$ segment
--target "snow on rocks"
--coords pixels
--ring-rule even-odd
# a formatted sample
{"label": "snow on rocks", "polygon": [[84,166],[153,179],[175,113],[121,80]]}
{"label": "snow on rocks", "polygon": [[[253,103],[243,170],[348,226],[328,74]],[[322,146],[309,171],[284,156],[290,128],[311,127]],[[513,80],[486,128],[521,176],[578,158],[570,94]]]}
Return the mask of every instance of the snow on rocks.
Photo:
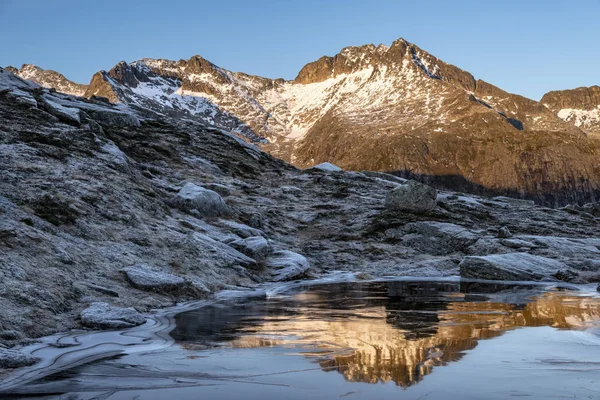
{"label": "snow on rocks", "polygon": [[190,182],[187,182],[184,186],[177,194],[173,200],[173,204],[177,207],[185,211],[193,211],[204,217],[215,217],[229,215],[231,211],[222,198],[217,192],[207,189]]}
{"label": "snow on rocks", "polygon": [[271,276],[273,281],[277,282],[288,281],[302,278],[302,277],[306,276],[310,268],[308,260],[303,256],[295,252],[284,250],[275,252],[271,257],[267,258],[267,265],[271,270]]}
{"label": "snow on rocks", "polygon": [[459,265],[461,277],[466,278],[497,280],[539,280],[553,276],[560,271],[569,269],[562,262],[548,258],[524,253],[508,253],[504,254],[499,254],[483,256],[469,256],[464,258]]}
{"label": "snow on rocks", "polygon": [[437,191],[433,188],[427,185],[411,180],[405,185],[399,186],[388,193],[385,203],[386,208],[393,211],[399,211],[420,212],[433,210],[436,206]]}
{"label": "snow on rocks", "polygon": [[87,327],[98,329],[122,329],[137,326],[145,323],[146,319],[143,315],[131,308],[126,308],[116,307],[104,302],[95,302],[81,312],[80,316],[83,325]]}
{"label": "snow on rocks", "polygon": [[32,365],[39,361],[38,358],[24,353],[20,351],[12,349],[0,349],[0,368],[4,368],[9,369],[18,368]]}
{"label": "snow on rocks", "polygon": [[324,162],[316,165],[307,169],[307,171],[312,171],[317,170],[325,172],[342,172],[341,168],[333,164],[328,162]]}

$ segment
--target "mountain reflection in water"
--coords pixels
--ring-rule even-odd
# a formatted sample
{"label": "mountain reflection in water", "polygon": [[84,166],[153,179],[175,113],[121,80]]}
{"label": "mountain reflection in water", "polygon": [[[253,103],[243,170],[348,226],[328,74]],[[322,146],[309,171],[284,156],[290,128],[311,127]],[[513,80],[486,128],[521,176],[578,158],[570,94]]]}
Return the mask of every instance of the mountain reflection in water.
{"label": "mountain reflection in water", "polygon": [[592,321],[600,319],[600,300],[557,290],[542,293],[537,286],[512,286],[476,283],[422,282],[393,281],[373,283],[349,283],[308,287],[298,292],[275,298],[245,300],[239,304],[219,304],[177,315],[177,328],[170,334],[187,348],[200,348],[216,346],[230,346],[236,348],[251,348],[277,346],[288,347],[316,361],[326,371],[339,371],[348,381],[372,383],[392,381],[404,387],[417,383],[435,367],[459,360],[466,350],[474,349],[479,340],[493,338],[515,328],[548,326],[560,329],[585,329]]}

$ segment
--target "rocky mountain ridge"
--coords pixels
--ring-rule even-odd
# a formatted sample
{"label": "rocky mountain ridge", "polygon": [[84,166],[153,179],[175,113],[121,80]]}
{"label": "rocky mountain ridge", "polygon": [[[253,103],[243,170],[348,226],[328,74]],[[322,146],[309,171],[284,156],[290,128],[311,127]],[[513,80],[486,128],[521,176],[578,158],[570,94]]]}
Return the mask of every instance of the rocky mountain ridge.
{"label": "rocky mountain ridge", "polygon": [[572,123],[579,128],[592,135],[600,135],[600,86],[592,86],[590,87],[582,87],[570,90],[553,91],[544,95],[540,102],[551,110],[564,120]]}
{"label": "rocky mountain ridge", "polygon": [[7,67],[6,69],[23,79],[32,81],[43,87],[52,88],[60,92],[76,96],[83,96],[87,89],[87,85],[79,84],[69,80],[64,75],[52,70],[45,70],[33,64],[25,64],[19,69],[12,67]]}
{"label": "rocky mountain ridge", "polygon": [[185,60],[144,59],[130,63],[121,62],[110,70],[95,74],[85,93],[85,97],[98,96],[127,105],[141,112],[156,116],[191,120],[226,130],[257,144],[270,153],[299,167],[305,167],[324,162],[332,162],[347,170],[372,170],[392,172],[421,179],[437,185],[492,194],[508,194],[536,199],[553,205],[596,199],[600,190],[599,147],[578,125],[562,119],[552,110],[539,102],[506,92],[454,66],[444,62],[403,39],[399,39],[390,45],[347,47],[334,57],[324,57],[303,67],[295,80],[271,79],[228,71],[198,56]]}

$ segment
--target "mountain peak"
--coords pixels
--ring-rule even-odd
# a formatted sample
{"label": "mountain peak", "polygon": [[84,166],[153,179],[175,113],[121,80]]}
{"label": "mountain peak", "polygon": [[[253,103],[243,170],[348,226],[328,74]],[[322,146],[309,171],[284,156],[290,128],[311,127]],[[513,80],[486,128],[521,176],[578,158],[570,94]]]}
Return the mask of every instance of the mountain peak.
{"label": "mountain peak", "polygon": [[87,87],[86,85],[79,84],[69,80],[64,75],[52,70],[45,70],[33,64],[23,64],[19,71],[14,67],[7,67],[6,69],[23,79],[32,81],[43,87],[53,88],[61,92],[78,96],[83,95]]}

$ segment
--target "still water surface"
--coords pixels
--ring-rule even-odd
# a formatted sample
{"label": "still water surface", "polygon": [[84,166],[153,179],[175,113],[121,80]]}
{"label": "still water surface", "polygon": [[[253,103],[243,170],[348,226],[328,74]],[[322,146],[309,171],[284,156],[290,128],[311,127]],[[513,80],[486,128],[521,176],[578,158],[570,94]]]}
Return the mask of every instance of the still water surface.
{"label": "still water surface", "polygon": [[339,283],[300,287],[270,298],[263,297],[230,299],[177,315],[175,329],[170,333],[176,343],[164,349],[125,355],[65,371],[32,383],[28,386],[40,393],[54,393],[51,398],[74,399],[425,399],[502,399],[520,397],[535,399],[600,399],[600,298],[590,293],[556,289],[547,290],[535,285],[500,285],[487,283],[391,281],[362,283]]}

